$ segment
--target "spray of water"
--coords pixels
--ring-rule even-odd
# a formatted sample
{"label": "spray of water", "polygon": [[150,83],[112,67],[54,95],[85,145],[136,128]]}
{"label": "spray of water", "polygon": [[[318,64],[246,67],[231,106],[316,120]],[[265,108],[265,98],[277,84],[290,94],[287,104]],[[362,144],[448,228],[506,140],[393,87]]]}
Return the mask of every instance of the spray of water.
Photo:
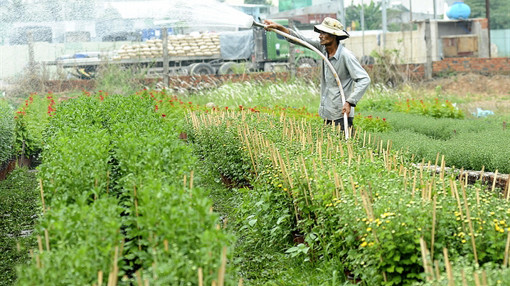
{"label": "spray of water", "polygon": [[170,21],[191,27],[193,26],[214,28],[217,27],[229,27],[250,28],[253,23],[253,17],[242,12],[226,4],[213,0],[173,0],[171,1],[165,1],[167,4],[165,10],[166,20]]}

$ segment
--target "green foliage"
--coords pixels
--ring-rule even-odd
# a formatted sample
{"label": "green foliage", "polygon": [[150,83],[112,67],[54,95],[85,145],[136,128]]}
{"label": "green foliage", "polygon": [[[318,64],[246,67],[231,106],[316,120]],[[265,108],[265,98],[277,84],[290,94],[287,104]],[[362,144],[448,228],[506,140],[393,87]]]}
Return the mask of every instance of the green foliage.
{"label": "green foliage", "polygon": [[17,277],[15,267],[16,265],[25,263],[29,260],[28,249],[35,247],[36,243],[35,239],[29,236],[33,229],[40,211],[39,200],[39,194],[37,188],[37,182],[34,173],[30,172],[25,168],[19,168],[10,173],[6,180],[0,182],[0,277],[0,285],[13,285]]}
{"label": "green foliage", "polygon": [[[205,283],[209,284],[216,280],[222,257],[222,248],[230,246],[232,237],[215,226],[219,217],[210,213],[211,203],[202,190],[189,181],[183,185],[183,178],[190,180],[196,162],[189,149],[178,137],[183,121],[181,109],[162,114],[159,106],[165,96],[164,92],[154,94],[145,90],[133,95],[123,96],[119,95],[111,96],[102,91],[92,96],[87,93],[59,104],[43,132],[44,149],[38,175],[42,181],[46,204],[46,212],[37,228],[37,234],[42,237],[49,233],[48,247],[36,251],[32,264],[19,268],[19,283],[23,285],[32,281],[39,285],[54,285],[56,280],[63,284],[91,284],[98,280],[98,271],[102,271],[105,281],[112,282],[118,279],[120,284],[134,284],[138,276],[143,281],[166,284],[198,283],[197,268],[203,269]],[[227,274],[226,285],[232,285],[235,278]]]}
{"label": "green foliage", "polygon": [[362,116],[359,114],[354,117],[355,127],[361,129],[362,131],[373,132],[382,132],[390,130],[391,126],[389,124],[386,120],[386,118],[379,118],[378,116],[374,117],[370,115],[368,116]]}
{"label": "green foliage", "polygon": [[16,143],[15,147],[18,155],[24,155],[28,157],[35,157],[39,155],[42,150],[44,144],[43,139],[43,132],[55,110],[55,102],[53,94],[49,93],[45,96],[41,96],[37,94],[31,94],[18,109],[16,113],[16,126],[15,130],[16,134]]}
{"label": "green foliage", "polygon": [[13,111],[5,100],[0,100],[0,169],[11,159],[14,154],[14,145],[15,135],[14,130],[15,128]]}
{"label": "green foliage", "polygon": [[[507,16],[510,11],[510,3],[507,1],[490,1],[490,29],[510,29],[510,21]],[[466,0],[465,3],[470,6],[471,10],[470,18],[486,18],[486,1]]]}
{"label": "green foliage", "polygon": [[464,118],[464,114],[462,110],[458,109],[457,107],[447,100],[443,102],[436,98],[433,102],[428,102],[421,100],[411,100],[409,99],[404,102],[397,102],[395,105],[395,111],[406,113],[418,114],[438,118],[457,118],[461,119]]}
{"label": "green foliage", "polygon": [[497,170],[501,173],[509,173],[508,158],[510,158],[510,151],[503,147],[510,138],[510,133],[508,129],[503,128],[503,124],[496,119],[480,119],[462,120],[446,118],[429,118],[417,115],[388,112],[381,113],[371,112],[376,116],[385,116],[392,128],[392,131],[374,134],[379,139],[385,141],[390,140],[394,150],[404,150],[414,155],[415,160],[419,162],[423,160],[435,162],[438,153],[443,156],[447,165],[472,170],[484,170],[493,172]]}
{"label": "green foliage", "polygon": [[[271,256],[257,257],[256,253],[264,249],[284,253],[309,265],[331,261],[341,261],[335,270],[350,272],[368,285],[407,285],[424,280],[420,239],[430,243],[434,227],[434,253],[441,253],[443,248],[449,248],[451,261],[463,258],[474,259],[464,215],[461,219],[459,209],[471,208],[473,228],[479,263],[501,263],[510,216],[510,204],[495,195],[483,192],[479,186],[467,186],[465,203],[458,202],[453,194],[461,190],[424,172],[412,185],[404,172],[412,174],[413,167],[406,163],[407,158],[378,148],[383,145],[377,139],[370,146],[360,142],[341,142],[341,135],[315,122],[294,121],[290,118],[265,116],[251,113],[218,113],[200,119],[192,118],[197,133],[222,126],[224,133],[232,132],[239,135],[228,138],[237,141],[244,155],[206,158],[217,164],[240,164],[236,160],[252,159],[252,168],[246,176],[255,175],[251,181],[252,188],[238,190],[239,202],[234,211],[236,225],[243,235],[239,243],[243,259],[240,269],[248,269],[247,275],[255,280],[268,278],[249,269],[260,269]],[[207,145],[214,144],[200,137],[194,137],[198,149],[203,139]],[[298,126],[301,131],[291,136],[292,126]],[[394,166],[385,158],[393,158]],[[286,154],[280,160],[278,154]]]}
{"label": "green foliage", "polygon": [[365,29],[368,30],[380,30],[382,22],[381,3],[379,2],[370,1],[369,5],[365,3],[363,8],[361,4],[348,6],[345,10],[346,23],[342,23],[346,26],[350,26],[354,22],[359,29],[361,29],[361,22],[362,8],[364,13]]}
{"label": "green foliage", "polygon": [[[45,246],[35,254],[36,259],[31,264],[21,267],[19,272],[18,285],[36,284],[41,285],[61,285],[78,284],[82,285],[97,281],[97,272],[102,270],[106,277],[112,272],[115,253],[123,240],[120,232],[121,224],[121,216],[122,208],[120,208],[116,199],[111,197],[105,197],[96,200],[91,204],[76,204],[62,205],[54,204],[52,208],[46,212],[38,226],[38,235],[46,242],[44,230],[48,231],[50,252]],[[118,264],[122,266],[122,261]]]}

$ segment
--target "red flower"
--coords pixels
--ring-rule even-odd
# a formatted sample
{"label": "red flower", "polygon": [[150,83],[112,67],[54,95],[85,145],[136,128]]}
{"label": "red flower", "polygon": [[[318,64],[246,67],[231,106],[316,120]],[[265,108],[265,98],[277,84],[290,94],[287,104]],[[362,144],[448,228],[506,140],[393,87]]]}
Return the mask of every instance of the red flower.
{"label": "red flower", "polygon": [[162,114],[163,119],[165,117],[167,116],[164,114]]}
{"label": "red flower", "polygon": [[155,111],[157,112],[159,109],[158,105],[155,105]]}

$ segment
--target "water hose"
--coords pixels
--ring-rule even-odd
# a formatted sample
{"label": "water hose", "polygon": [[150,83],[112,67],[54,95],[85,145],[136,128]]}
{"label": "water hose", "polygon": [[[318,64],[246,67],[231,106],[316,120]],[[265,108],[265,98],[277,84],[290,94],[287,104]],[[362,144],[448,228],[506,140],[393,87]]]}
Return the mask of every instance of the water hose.
{"label": "water hose", "polygon": [[[296,37],[276,29],[270,28],[268,30],[272,31],[284,37],[296,42],[308,48],[318,54],[324,61],[330,69],[334,76],[339,88],[341,95],[342,103],[342,107],[345,103],[345,96],[342,84],[336,71],[326,56],[320,51],[316,48],[310,44]],[[345,138],[349,140],[348,119],[347,115],[345,112],[343,118],[344,122],[344,126]],[[266,25],[253,21],[253,26],[260,27],[266,29],[267,27]]]}

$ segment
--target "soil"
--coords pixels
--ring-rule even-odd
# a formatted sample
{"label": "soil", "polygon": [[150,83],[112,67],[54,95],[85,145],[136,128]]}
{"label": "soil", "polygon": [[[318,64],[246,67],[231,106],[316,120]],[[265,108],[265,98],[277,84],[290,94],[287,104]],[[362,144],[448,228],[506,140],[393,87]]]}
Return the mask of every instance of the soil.
{"label": "soil", "polygon": [[489,76],[473,73],[468,74],[461,74],[453,76],[438,78],[421,83],[420,86],[428,90],[434,90],[440,86],[442,93],[454,96],[460,99],[466,99],[459,106],[471,112],[475,111],[477,107],[486,110],[490,110],[500,114],[510,114],[510,75],[493,75]]}

